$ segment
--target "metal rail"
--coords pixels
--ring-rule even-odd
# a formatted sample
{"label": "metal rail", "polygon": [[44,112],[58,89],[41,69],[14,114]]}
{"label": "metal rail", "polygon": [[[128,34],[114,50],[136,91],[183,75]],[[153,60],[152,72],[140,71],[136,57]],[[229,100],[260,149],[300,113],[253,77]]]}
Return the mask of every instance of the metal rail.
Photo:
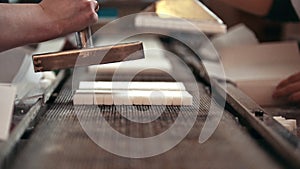
{"label": "metal rail", "polygon": [[0,145],[0,168],[4,167],[6,164],[6,160],[8,160],[11,152],[12,152],[16,145],[19,141],[26,130],[29,126],[32,121],[36,118],[39,112],[43,106],[49,99],[51,96],[53,92],[58,86],[65,76],[65,71],[60,71],[56,79],[52,85],[46,89],[44,94],[41,99],[40,97],[37,102],[33,104],[25,115],[15,128],[14,128],[9,137],[8,140],[2,142],[1,140]]}

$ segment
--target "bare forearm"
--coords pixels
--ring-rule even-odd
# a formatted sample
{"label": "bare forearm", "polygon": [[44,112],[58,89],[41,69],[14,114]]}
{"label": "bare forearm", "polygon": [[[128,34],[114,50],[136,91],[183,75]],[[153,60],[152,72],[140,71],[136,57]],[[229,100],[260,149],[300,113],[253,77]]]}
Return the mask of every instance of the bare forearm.
{"label": "bare forearm", "polygon": [[0,4],[0,52],[8,49],[27,44],[40,42],[62,36],[72,32],[79,31],[96,22],[98,18],[95,8],[98,3],[94,0],[44,0],[38,4]]}
{"label": "bare forearm", "polygon": [[273,1],[274,0],[220,0],[218,1],[222,1],[230,5],[245,11],[257,15],[263,16],[267,15],[272,5]]}
{"label": "bare forearm", "polygon": [[1,39],[0,44],[0,51],[19,46],[26,44],[38,42],[50,39],[59,36],[61,31],[60,31],[55,22],[47,18],[39,4],[0,4],[1,17],[0,18],[0,32],[1,30],[0,39]]}

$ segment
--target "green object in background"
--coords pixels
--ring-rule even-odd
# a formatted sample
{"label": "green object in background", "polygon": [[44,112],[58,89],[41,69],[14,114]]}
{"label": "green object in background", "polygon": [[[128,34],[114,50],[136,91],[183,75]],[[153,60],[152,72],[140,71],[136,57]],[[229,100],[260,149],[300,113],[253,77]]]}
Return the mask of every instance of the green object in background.
{"label": "green object in background", "polygon": [[116,8],[100,8],[100,11],[99,9],[98,14],[99,18],[103,18],[116,19],[118,16],[118,9]]}

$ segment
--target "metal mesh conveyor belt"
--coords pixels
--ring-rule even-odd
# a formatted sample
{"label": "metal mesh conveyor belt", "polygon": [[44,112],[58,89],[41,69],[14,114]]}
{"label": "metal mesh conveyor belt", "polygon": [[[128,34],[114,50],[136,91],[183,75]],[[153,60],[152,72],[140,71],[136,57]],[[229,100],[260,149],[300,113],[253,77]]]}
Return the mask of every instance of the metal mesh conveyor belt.
{"label": "metal mesh conveyor belt", "polygon": [[[234,169],[241,168],[258,168],[271,169],[282,168],[270,154],[265,151],[238,123],[231,114],[225,111],[221,121],[217,129],[211,138],[203,144],[198,144],[198,138],[201,130],[204,124],[210,103],[210,98],[206,93],[201,84],[199,84],[201,96],[200,99],[194,101],[201,101],[200,110],[195,109],[195,107],[185,107],[182,109],[187,120],[193,111],[198,111],[197,121],[185,139],[172,149],[161,155],[143,159],[133,159],[120,157],[112,154],[104,150],[92,141],[83,130],[78,120],[77,114],[87,123],[99,119],[99,114],[96,106],[83,106],[79,107],[76,115],[72,102],[71,81],[70,79],[62,89],[58,97],[41,119],[32,135],[22,150],[16,155],[15,160],[11,162],[10,168],[35,169],[52,169],[56,168],[71,169],[94,169],[98,168],[121,169],[134,168],[138,169],[147,168],[168,168],[172,169],[179,168],[183,169],[192,168],[204,168],[211,169],[230,168]],[[151,107],[135,106],[100,106],[101,113],[111,125],[120,132],[133,137],[148,137],[153,136],[166,130],[176,119],[179,107],[168,107],[157,120],[146,124],[139,124],[128,121],[117,112],[117,108],[121,108],[128,113],[134,113],[141,118],[147,115],[151,117],[151,113],[146,114],[138,113],[137,110],[146,109],[150,112],[158,111],[162,107],[158,106]],[[95,132],[101,133],[101,129],[95,128]]]}

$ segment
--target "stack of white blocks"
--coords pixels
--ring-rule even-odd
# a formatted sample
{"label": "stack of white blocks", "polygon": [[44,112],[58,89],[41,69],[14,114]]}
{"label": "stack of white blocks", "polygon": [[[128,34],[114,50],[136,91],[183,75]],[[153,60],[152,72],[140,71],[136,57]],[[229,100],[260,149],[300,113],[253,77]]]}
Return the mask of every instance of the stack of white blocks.
{"label": "stack of white blocks", "polygon": [[193,99],[192,95],[187,92],[183,83],[179,82],[113,82],[100,81],[96,82],[80,82],[79,88],[74,95],[73,100],[74,105],[193,105]]}
{"label": "stack of white blocks", "polygon": [[295,132],[297,129],[297,123],[295,119],[287,119],[281,116],[274,116],[273,118],[288,130],[291,132]]}

